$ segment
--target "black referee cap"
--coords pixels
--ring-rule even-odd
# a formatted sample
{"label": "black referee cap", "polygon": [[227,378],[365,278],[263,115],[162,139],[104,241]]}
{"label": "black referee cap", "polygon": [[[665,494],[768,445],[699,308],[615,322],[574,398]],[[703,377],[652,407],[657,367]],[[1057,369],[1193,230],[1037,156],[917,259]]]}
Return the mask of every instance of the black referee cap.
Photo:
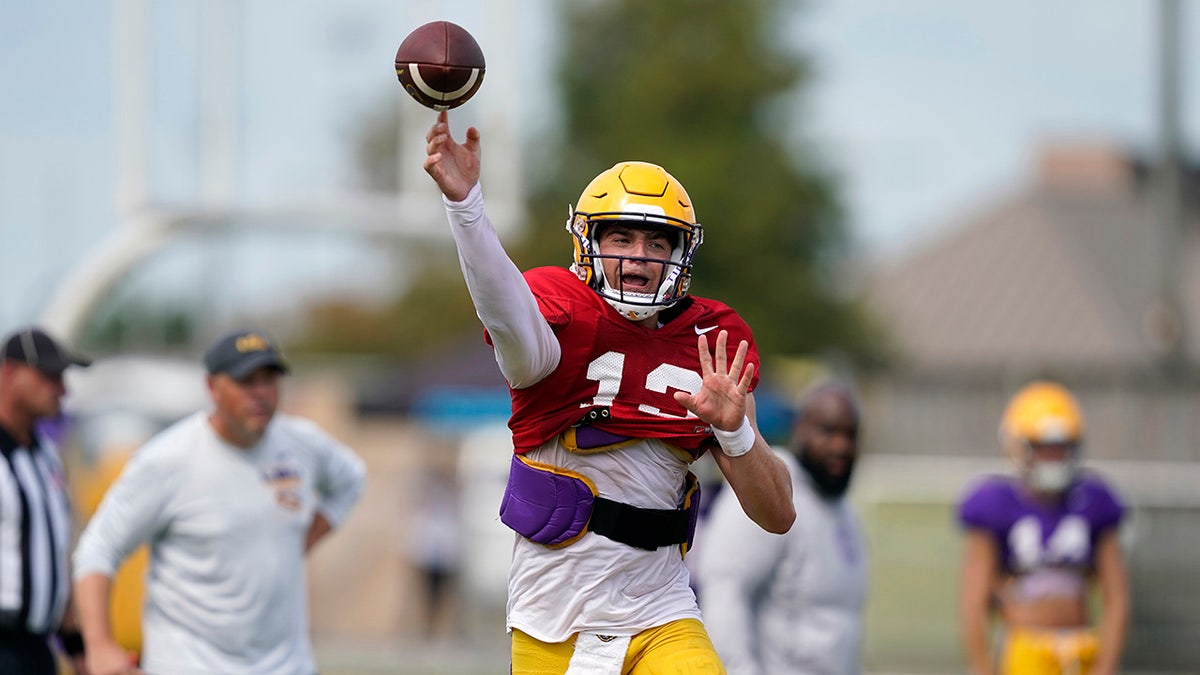
{"label": "black referee cap", "polygon": [[61,375],[70,365],[86,367],[92,363],[91,359],[70,351],[39,327],[31,326],[19,329],[5,338],[0,359],[21,362],[36,368],[46,375],[55,376]]}
{"label": "black referee cap", "polygon": [[205,366],[210,374],[226,373],[236,380],[241,380],[260,368],[271,368],[285,374],[290,371],[280,352],[277,345],[265,332],[254,330],[243,330],[224,336],[209,348],[204,357]]}

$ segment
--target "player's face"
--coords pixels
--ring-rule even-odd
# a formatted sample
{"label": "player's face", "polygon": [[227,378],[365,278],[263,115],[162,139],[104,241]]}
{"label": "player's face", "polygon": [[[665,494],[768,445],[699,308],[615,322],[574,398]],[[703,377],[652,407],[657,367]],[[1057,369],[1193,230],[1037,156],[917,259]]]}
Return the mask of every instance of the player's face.
{"label": "player's face", "polygon": [[605,276],[611,286],[626,292],[654,294],[658,288],[664,275],[664,265],[654,263],[653,260],[670,260],[674,244],[671,234],[659,229],[633,227],[618,223],[606,227],[601,231],[598,243],[599,253],[603,255],[651,259],[647,260],[624,260],[606,259],[602,260]]}
{"label": "player's face", "polygon": [[29,419],[34,420],[57,416],[61,409],[61,398],[65,395],[66,390],[62,373],[46,374],[34,367],[21,363],[9,362],[5,368],[5,376],[11,380],[16,395],[15,399]]}
{"label": "player's face", "polygon": [[1074,442],[1044,443],[1028,442],[1028,458],[1025,471],[1025,477],[1033,489],[1045,492],[1059,492],[1069,485],[1074,474],[1078,445]]}
{"label": "player's face", "polygon": [[1067,461],[1073,457],[1076,448],[1076,444],[1072,442],[1050,443],[1044,443],[1030,442],[1029,447],[1034,461],[1060,462]]}
{"label": "player's face", "polygon": [[241,447],[252,447],[261,439],[276,410],[279,399],[279,372],[272,368],[260,368],[241,380],[237,380],[223,373],[210,376],[208,380],[210,395],[216,407],[211,418],[218,432],[228,440]]}
{"label": "player's face", "polygon": [[796,441],[802,462],[820,491],[831,496],[840,496],[848,487],[858,452],[858,413],[853,403],[845,397],[836,393],[830,393],[816,398],[809,403],[796,431]]}

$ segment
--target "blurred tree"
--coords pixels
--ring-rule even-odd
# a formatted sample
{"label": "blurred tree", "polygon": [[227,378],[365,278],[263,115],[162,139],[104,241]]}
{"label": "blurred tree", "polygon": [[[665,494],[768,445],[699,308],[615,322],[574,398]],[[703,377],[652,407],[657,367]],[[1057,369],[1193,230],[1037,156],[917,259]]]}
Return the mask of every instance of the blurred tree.
{"label": "blurred tree", "polygon": [[[565,204],[573,203],[590,178],[620,160],[640,159],[663,165],[687,187],[705,230],[705,244],[698,253],[693,291],[732,304],[754,328],[763,355],[827,354],[832,351],[860,361],[878,354],[872,326],[861,309],[839,297],[834,278],[848,241],[831,176],[811,154],[796,148],[797,95],[809,81],[808,60],[788,48],[783,31],[796,4],[779,0],[662,0],[658,2],[573,0],[563,6],[565,24],[563,58],[560,69],[564,140],[545,139],[529,205],[531,220],[522,243],[510,249],[519,266],[568,265],[571,248],[565,226]],[[397,304],[382,324],[411,320],[421,305],[456,305],[465,295],[460,278],[447,278],[444,288],[427,283]],[[368,176],[391,164],[378,153],[396,147],[380,125],[367,125],[368,135],[360,145],[360,165]],[[473,314],[465,313],[464,331],[473,326]],[[439,342],[437,333],[428,333],[426,339]]]}
{"label": "blurred tree", "polygon": [[561,78],[565,107],[563,161],[553,186],[539,195],[535,212],[560,221],[564,199],[574,202],[583,186],[600,171],[623,159],[640,159],[664,165],[688,189],[705,230],[705,242],[697,255],[693,292],[729,303],[752,325],[763,354],[811,354],[836,350],[860,357],[873,353],[871,332],[859,309],[838,299],[832,279],[848,243],[831,176],[811,157],[791,150],[788,139],[796,137],[796,96],[808,82],[808,61],[787,46],[795,40],[784,32],[797,3],[763,0],[730,3],[719,0],[671,0],[653,3],[619,0],[611,2],[573,2],[566,13],[566,36]]}
{"label": "blurred tree", "polygon": [[86,324],[84,333],[79,338],[80,350],[99,353],[115,353],[134,350],[163,351],[186,348],[192,344],[196,335],[196,321],[199,311],[197,307],[165,307],[147,302],[119,303],[109,302],[96,311],[94,319]]}
{"label": "blurred tree", "polygon": [[368,308],[348,300],[331,300],[313,305],[308,312],[302,331],[289,348],[297,352],[346,352],[388,354],[400,357],[412,357],[442,347],[455,336],[469,330],[482,331],[464,284],[457,259],[452,251],[428,251],[412,258],[421,261],[423,270],[404,295],[381,308]]}

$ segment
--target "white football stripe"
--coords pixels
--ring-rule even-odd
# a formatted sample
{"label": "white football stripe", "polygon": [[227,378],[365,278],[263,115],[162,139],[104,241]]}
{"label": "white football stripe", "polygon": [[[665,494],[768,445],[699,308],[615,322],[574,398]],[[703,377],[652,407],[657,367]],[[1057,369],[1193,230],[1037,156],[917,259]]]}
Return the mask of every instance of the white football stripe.
{"label": "white football stripe", "polygon": [[467,82],[459,89],[449,92],[444,93],[430,87],[423,79],[420,72],[419,64],[411,63],[409,69],[414,83],[418,90],[427,96],[435,100],[443,101],[456,99],[469,91],[473,87],[479,76],[480,69],[476,68],[472,70]]}

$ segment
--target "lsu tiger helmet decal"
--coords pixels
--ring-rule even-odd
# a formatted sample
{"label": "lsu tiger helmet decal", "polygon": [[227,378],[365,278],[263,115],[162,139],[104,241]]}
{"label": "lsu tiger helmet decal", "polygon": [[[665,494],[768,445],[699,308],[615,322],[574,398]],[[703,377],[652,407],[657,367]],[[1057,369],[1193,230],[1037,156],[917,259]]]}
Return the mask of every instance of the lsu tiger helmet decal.
{"label": "lsu tiger helmet decal", "polygon": [[[616,164],[589,182],[572,211],[566,225],[574,240],[574,259],[571,270],[624,316],[633,321],[647,319],[686,296],[690,285],[693,258],[703,239],[702,227],[696,220],[691,200],[682,185],[660,166],[645,162],[627,161]],[[665,261],[614,255],[602,255],[599,250],[600,235],[605,225],[618,222],[636,227],[661,229],[671,234],[674,244],[670,258]],[[651,293],[624,292],[619,281],[607,279],[602,262],[616,258],[619,270],[626,260],[641,260],[663,265],[659,286]]]}

